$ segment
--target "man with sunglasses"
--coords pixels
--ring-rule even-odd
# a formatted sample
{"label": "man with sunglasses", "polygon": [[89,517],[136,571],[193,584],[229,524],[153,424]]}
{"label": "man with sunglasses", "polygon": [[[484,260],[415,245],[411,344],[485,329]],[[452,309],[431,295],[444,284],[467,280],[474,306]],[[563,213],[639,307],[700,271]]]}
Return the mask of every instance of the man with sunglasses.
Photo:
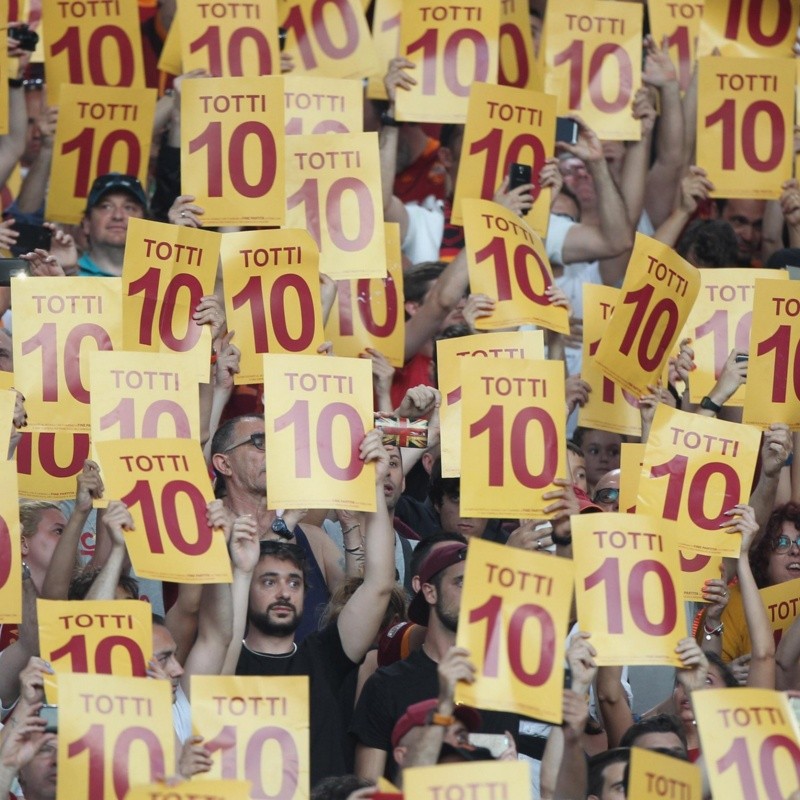
{"label": "man with sunglasses", "polygon": [[592,502],[601,507],[604,512],[619,512],[620,480],[620,469],[614,469],[604,474],[597,483],[592,498]]}
{"label": "man with sunglasses", "polygon": [[297,544],[305,554],[308,583],[301,622],[296,635],[297,642],[316,629],[320,614],[331,595],[344,580],[343,556],[325,532],[316,526],[296,524],[301,515],[296,512],[288,512],[283,519],[267,508],[265,436],[263,416],[249,415],[231,419],[224,423],[214,435],[211,448],[211,461],[217,477],[217,496],[222,495],[223,503],[235,516],[250,515],[255,519],[260,540],[281,540]]}

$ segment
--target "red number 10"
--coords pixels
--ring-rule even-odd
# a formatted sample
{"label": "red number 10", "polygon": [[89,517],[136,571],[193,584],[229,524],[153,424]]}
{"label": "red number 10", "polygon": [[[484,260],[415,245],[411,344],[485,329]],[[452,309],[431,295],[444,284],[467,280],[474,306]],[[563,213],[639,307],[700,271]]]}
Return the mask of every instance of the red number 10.
{"label": "red number 10", "polygon": [[[606,113],[620,112],[630,104],[633,79],[631,62],[627,52],[619,45],[614,43],[605,43],[598,46],[594,51],[589,62],[588,83],[588,95],[594,106],[600,111]],[[576,39],[564,50],[554,57],[554,65],[558,66],[564,63],[569,63],[569,108],[575,110],[581,110],[581,90],[584,60],[584,40]],[[619,75],[617,96],[609,102],[602,94],[602,72],[608,56],[613,56],[617,61]]]}
{"label": "red number 10", "polygon": [[[94,672],[101,674],[112,674],[112,656],[115,648],[121,648],[126,650],[130,658],[132,675],[138,677],[145,677],[146,673],[145,656],[138,644],[129,637],[120,635],[110,635],[100,640],[94,654]],[[50,652],[49,661],[56,661],[66,656],[70,656],[71,671],[77,673],[89,673],[86,638],[84,634],[73,635],[62,647]]]}
{"label": "red number 10", "polygon": [[[443,70],[444,81],[449,91],[456,96],[467,97],[472,84],[476,82],[486,82],[489,74],[489,51],[486,37],[480,31],[465,28],[451,32],[445,44],[441,62]],[[439,29],[433,28],[427,30],[422,36],[407,46],[406,51],[407,57],[421,49],[422,53],[422,95],[435,95],[437,91],[437,77],[436,72],[438,63],[436,58]],[[475,54],[475,65],[474,72],[465,84],[460,81],[457,64],[465,62],[459,55],[460,45],[466,41],[472,42]]]}
{"label": "red number 10", "polygon": [[0,517],[0,590],[5,586],[10,576],[12,560],[12,543],[10,534],[6,520]]}

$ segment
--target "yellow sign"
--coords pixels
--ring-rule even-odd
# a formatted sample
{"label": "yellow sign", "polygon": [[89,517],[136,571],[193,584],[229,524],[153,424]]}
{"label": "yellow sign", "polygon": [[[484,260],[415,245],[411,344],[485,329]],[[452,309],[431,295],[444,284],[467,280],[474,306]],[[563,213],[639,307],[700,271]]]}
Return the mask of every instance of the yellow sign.
{"label": "yellow sign", "polygon": [[746,394],[742,421],[764,428],[775,422],[784,422],[793,430],[800,430],[800,327],[800,286],[794,281],[770,282],[756,281],[749,351],[751,358],[748,363],[747,386],[751,388]]}
{"label": "yellow sign", "polygon": [[562,723],[562,690],[564,683],[564,631],[568,629],[573,586],[573,566],[570,559],[555,558],[546,554],[510,549],[499,544],[474,539],[470,542],[465,574],[456,645],[469,650],[477,670],[475,683],[458,682],[456,686],[456,702],[479,708],[511,712],[557,724]]}
{"label": "yellow sign", "polygon": [[134,520],[135,530],[126,534],[126,543],[136,574],[142,577],[186,583],[230,583],[231,569],[223,532],[209,527],[206,520],[206,505],[214,499],[203,455],[198,442],[185,439],[141,439],[97,442],[95,446],[103,467],[105,494],[110,499],[120,499],[127,505]]}
{"label": "yellow sign", "polygon": [[181,94],[181,189],[183,194],[193,195],[204,210],[203,225],[241,225],[253,226],[283,225],[285,212],[283,79],[279,77],[217,78],[185,81]]}
{"label": "yellow sign", "polygon": [[464,200],[462,204],[464,213],[464,225],[471,292],[485,294],[497,301],[493,315],[477,319],[476,326],[481,329],[490,330],[531,323],[565,334],[569,333],[568,309],[551,305],[546,290],[554,281],[544,244],[522,218],[498,204],[487,200]]}
{"label": "yellow sign", "polygon": [[776,647],[784,633],[786,633],[800,613],[800,579],[795,579],[761,589],[760,594],[775,635]]}
{"label": "yellow sign", "polygon": [[84,675],[64,674],[59,677],[59,711],[57,800],[71,800],[76,797],[110,800],[125,800],[132,785],[148,784],[173,773],[175,764],[175,736],[172,723],[170,685],[168,681],[103,675],[96,675],[89,682]]}
{"label": "yellow sign", "polygon": [[472,468],[463,472],[461,479],[461,515],[483,518],[537,518],[545,516],[544,509],[551,501],[543,499],[542,494],[557,488],[552,480],[567,477],[565,429],[566,419],[563,363],[558,361],[462,358],[460,362],[462,395],[461,452],[462,463],[470,464]]}
{"label": "yellow sign", "polygon": [[558,97],[558,115],[577,113],[601,139],[636,140],[641,138],[641,122],[632,118],[631,107],[635,91],[641,84],[642,46],[642,8],[640,4],[612,2],[608,0],[576,0],[569,4],[557,5],[547,9],[545,32],[545,92]]}
{"label": "yellow sign", "polygon": [[[0,135],[8,134],[9,130],[9,93],[3,92],[0,98]],[[10,68],[16,59],[13,60],[9,58],[4,57],[0,59],[0,81],[4,85],[8,82]],[[7,17],[11,20],[14,18]]]}
{"label": "yellow sign", "polygon": [[45,67],[47,75],[48,104],[59,106],[63,115],[64,107],[60,92],[63,84],[79,84],[96,87],[145,87],[145,79],[139,15],[135,4],[120,2],[88,4],[79,0],[41,0],[42,15],[47,21],[47,36],[45,40]]}
{"label": "yellow sign", "polygon": [[793,56],[792,47],[800,20],[800,7],[792,0],[716,0],[704,3],[699,32],[698,56],[711,55],[715,48],[719,49],[723,56],[736,56],[754,58],[779,56],[789,59]]}
{"label": "yellow sign", "polygon": [[0,371],[0,390],[5,390],[9,389],[14,388],[14,373],[10,371]]}
{"label": "yellow sign", "polygon": [[692,705],[713,797],[746,798],[750,800],[771,800],[788,797],[800,787],[800,751],[798,725],[786,694],[765,689],[726,688],[701,691],[692,693]]}
{"label": "yellow sign", "polygon": [[416,767],[403,770],[403,789],[405,798],[426,799],[447,797],[455,798],[515,798],[529,791],[530,777],[528,764],[521,761],[494,761],[488,762],[483,762],[442,764],[428,767]]}
{"label": "yellow sign", "polygon": [[441,465],[443,477],[458,477],[461,473],[461,397],[462,396],[460,358],[510,358],[544,360],[544,339],[542,331],[515,331],[511,332],[499,332],[437,340],[438,385],[442,398],[440,409],[441,437]]}
{"label": "yellow sign", "polygon": [[149,605],[138,600],[104,600],[56,601],[37,599],[37,610],[41,657],[50,663],[56,675],[45,677],[45,688],[48,702],[57,706],[59,680],[64,673],[72,673],[146,677],[147,665],[153,650],[152,625],[152,611]]}
{"label": "yellow sign", "polygon": [[690,84],[695,62],[696,41],[704,8],[703,3],[692,0],[647,0],[648,14],[652,36],[659,47],[666,36],[671,59],[677,70],[680,89],[684,93]]}
{"label": "yellow sign", "polygon": [[707,602],[703,596],[703,591],[706,581],[720,578],[720,570],[723,560],[721,556],[711,556],[680,549],[682,595],[684,600],[702,603]]}
{"label": "yellow sign", "polygon": [[367,467],[359,456],[360,445],[367,431],[373,427],[371,364],[368,360],[307,356],[300,360],[290,355],[270,354],[264,356],[264,383],[266,390],[265,428],[267,453],[283,453],[282,461],[274,463],[267,473],[268,508],[345,508],[364,511],[375,511],[374,465]]}
{"label": "yellow sign", "polygon": [[83,218],[91,185],[96,177],[113,171],[136,176],[144,186],[147,181],[155,109],[156,93],[153,89],[99,87],[80,85],[61,86],[59,109],[59,123],[57,127],[46,204],[45,218],[71,224],[79,223]]}
{"label": "yellow sign", "polygon": [[157,64],[159,70],[174,76],[182,74],[181,49],[180,20],[180,14],[176,14],[167,32]]}
{"label": "yellow sign", "polygon": [[320,249],[320,271],[335,279],[347,279],[363,277],[384,277],[386,273],[386,250],[377,134],[373,133],[293,136],[286,139],[286,226],[308,230]]}
{"label": "yellow sign", "polygon": [[648,386],[655,385],[685,323],[700,288],[699,271],[664,244],[641,234],[637,233],[621,290],[620,298],[595,355],[595,363],[604,374],[637,396],[648,393]]}
{"label": "yellow sign", "polygon": [[12,461],[0,460],[0,479],[4,488],[0,502],[0,624],[19,623],[22,619],[21,550],[16,464]]}
{"label": "yellow sign", "polygon": [[740,503],[746,503],[749,497],[760,446],[760,431],[753,427],[680,411],[660,403],[656,410],[645,453],[637,499],[637,511],[662,519],[664,529],[675,536],[681,547],[706,554],[739,557],[740,537],[723,532],[719,527],[730,519],[725,513]]}
{"label": "yellow sign", "polygon": [[248,781],[225,780],[208,780],[204,776],[201,780],[195,780],[176,783],[156,783],[145,786],[138,785],[132,788],[125,797],[125,800],[198,800],[201,791],[203,800],[250,800],[251,794],[251,785]]}
{"label": "yellow sign", "polygon": [[687,635],[683,607],[675,577],[680,572],[678,548],[673,537],[665,533],[659,519],[643,514],[595,513],[571,517],[574,547],[575,585],[578,620],[581,630],[592,632],[592,643],[598,654],[596,660],[599,665],[640,664],[680,665],[675,649],[679,640]]}
{"label": "yellow sign", "polygon": [[214,232],[138,219],[129,219],[122,276],[124,325],[123,342],[125,350],[153,353],[182,353],[199,381],[208,382],[212,335],[210,325],[198,325],[192,318],[202,297],[213,295],[220,249],[220,235]]}
{"label": "yellow sign", "polygon": [[697,163],[707,170],[709,179],[715,186],[712,197],[774,199],[780,198],[782,183],[792,177],[793,157],[793,115],[796,68],[791,60],[776,58],[767,59],[707,57],[698,60]]}
{"label": "yellow sign", "polygon": [[[218,676],[191,676],[192,732],[203,737],[203,746],[212,754],[213,764],[208,777],[245,780],[251,783],[251,796],[287,800],[301,800],[309,795],[309,710],[308,677]],[[204,786],[199,782],[193,782],[195,787]]]}
{"label": "yellow sign", "polygon": [[363,91],[361,81],[290,74],[284,77],[285,111],[285,135],[319,134],[326,133],[360,133],[363,128]]}
{"label": "yellow sign", "polygon": [[651,798],[680,798],[680,800],[702,800],[702,773],[699,765],[686,762],[672,755],[634,746],[631,751],[628,785],[626,796],[640,800]]}
{"label": "yellow sign", "polygon": [[589,384],[590,390],[587,403],[578,409],[578,424],[584,427],[610,431],[637,437],[641,435],[641,416],[637,397],[633,395],[604,375],[595,363],[594,357],[601,342],[607,331],[610,319],[619,300],[620,290],[609,286],[585,283],[583,287],[583,332],[581,378]]}
{"label": "yellow sign", "polygon": [[379,67],[374,75],[370,76],[368,80],[366,94],[368,98],[373,99],[388,100],[382,77],[387,73],[390,60],[399,54],[401,14],[403,7],[403,0],[375,0],[372,13],[372,38],[379,61]]}
{"label": "yellow sign", "polygon": [[400,55],[414,63],[417,68],[410,71],[416,83],[409,91],[398,90],[395,103],[395,115],[398,120],[428,122],[465,123],[470,87],[475,83],[497,83],[499,58],[500,4],[475,1],[453,5],[434,5],[426,0],[404,0],[400,31]]}
{"label": "yellow sign", "polygon": [[284,18],[280,25],[287,30],[285,52],[293,58],[296,73],[339,78],[361,78],[375,73],[378,68],[378,60],[360,0],[279,0],[279,17]]}
{"label": "yellow sign", "polygon": [[183,354],[126,352],[122,358],[119,353],[99,352],[90,356],[91,418],[91,437],[93,442],[123,439],[187,438],[200,441],[199,389],[197,377]]}
{"label": "yellow sign", "polygon": [[451,220],[453,224],[462,224],[462,199],[491,199],[514,163],[520,163],[531,167],[531,181],[535,188],[533,192],[535,203],[524,219],[542,239],[546,236],[550,212],[551,190],[540,188],[539,175],[547,157],[553,155],[556,119],[556,98],[541,93],[489,84],[474,84],[471,89]]}
{"label": "yellow sign", "polygon": [[17,395],[16,391],[12,389],[4,390],[0,389],[0,460],[6,460],[3,454],[8,452],[10,442],[11,434],[14,429],[13,425],[14,411],[16,403]]}
{"label": "yellow sign", "polygon": [[280,52],[278,44],[278,20],[275,0],[248,0],[246,4],[232,3],[181,3],[179,8],[181,31],[181,56],[184,73],[196,69],[204,69],[213,77],[256,77],[280,73]]}
{"label": "yellow sign", "polygon": [[[731,350],[735,349],[748,352],[749,346],[755,283],[756,279],[789,279],[786,270],[742,268],[738,269],[700,269],[701,288],[680,338],[690,338],[695,357],[696,369],[690,374],[690,402],[699,403],[704,396],[709,395],[721,373]],[[743,385],[724,405],[729,406],[743,406],[746,389]]]}
{"label": "yellow sign", "polygon": [[626,442],[621,444],[620,453],[619,510],[623,513],[635,513],[639,482],[646,445],[638,442]]}
{"label": "yellow sign", "polygon": [[286,229],[223,234],[221,253],[227,322],[229,330],[237,331],[235,341],[241,352],[240,373],[233,378],[237,384],[262,383],[263,353],[315,354],[324,340],[319,286],[318,249],[305,230]]}
{"label": "yellow sign", "polygon": [[528,4],[522,0],[510,0],[501,4],[499,50],[499,62],[498,83],[504,85],[520,89],[539,90],[541,64],[537,63],[531,29]]}
{"label": "yellow sign", "polygon": [[94,351],[119,349],[122,336],[120,278],[71,277],[67,291],[61,278],[38,278],[34,279],[12,278],[12,294],[15,313],[15,325],[13,338],[16,388],[25,396],[30,431],[51,431],[89,432],[89,366],[87,354]]}
{"label": "yellow sign", "polygon": [[56,501],[74,499],[77,474],[82,470],[85,460],[90,457],[90,443],[88,433],[50,432],[31,432],[26,430],[22,434],[16,453],[20,497],[31,499]]}
{"label": "yellow sign", "polygon": [[383,278],[363,278],[337,281],[337,297],[325,327],[325,337],[332,342],[337,356],[358,357],[369,348],[377,350],[397,369],[404,365],[405,328],[403,304],[403,276],[399,229],[397,223],[384,223],[386,250],[387,275]]}

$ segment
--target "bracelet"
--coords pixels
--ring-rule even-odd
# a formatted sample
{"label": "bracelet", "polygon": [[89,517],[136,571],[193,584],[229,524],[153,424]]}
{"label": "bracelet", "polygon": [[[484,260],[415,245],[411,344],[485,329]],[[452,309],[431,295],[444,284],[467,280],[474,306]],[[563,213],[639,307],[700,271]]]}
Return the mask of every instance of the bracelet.
{"label": "bracelet", "polygon": [[357,528],[361,528],[360,524],[356,523],[349,528],[345,529],[344,528],[342,532],[344,536],[345,535],[351,532]]}
{"label": "bracelet", "polygon": [[705,635],[705,640],[710,641],[712,636],[721,636],[724,628],[724,623],[721,622],[715,629],[709,630],[705,621],[703,627]]}
{"label": "bracelet", "polygon": [[354,548],[347,548],[345,547],[344,549],[346,553],[355,554],[362,552],[363,552],[363,546],[358,546]]}

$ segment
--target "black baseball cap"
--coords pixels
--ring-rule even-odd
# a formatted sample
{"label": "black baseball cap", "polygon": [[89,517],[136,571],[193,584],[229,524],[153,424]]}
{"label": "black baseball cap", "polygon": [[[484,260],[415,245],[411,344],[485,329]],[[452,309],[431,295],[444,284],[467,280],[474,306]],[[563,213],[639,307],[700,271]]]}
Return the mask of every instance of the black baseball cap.
{"label": "black baseball cap", "polygon": [[127,175],[117,172],[112,172],[97,177],[93,183],[87,198],[87,212],[101,201],[104,196],[112,192],[125,192],[131,195],[146,211],[148,207],[147,196],[140,182],[136,176]]}
{"label": "black baseball cap", "polygon": [[[439,573],[451,566],[465,560],[467,553],[467,545],[457,542],[450,542],[433,550],[422,563],[419,574],[420,585],[430,582]],[[429,607],[421,589],[413,598],[408,609],[408,619],[420,625],[428,625]]]}

